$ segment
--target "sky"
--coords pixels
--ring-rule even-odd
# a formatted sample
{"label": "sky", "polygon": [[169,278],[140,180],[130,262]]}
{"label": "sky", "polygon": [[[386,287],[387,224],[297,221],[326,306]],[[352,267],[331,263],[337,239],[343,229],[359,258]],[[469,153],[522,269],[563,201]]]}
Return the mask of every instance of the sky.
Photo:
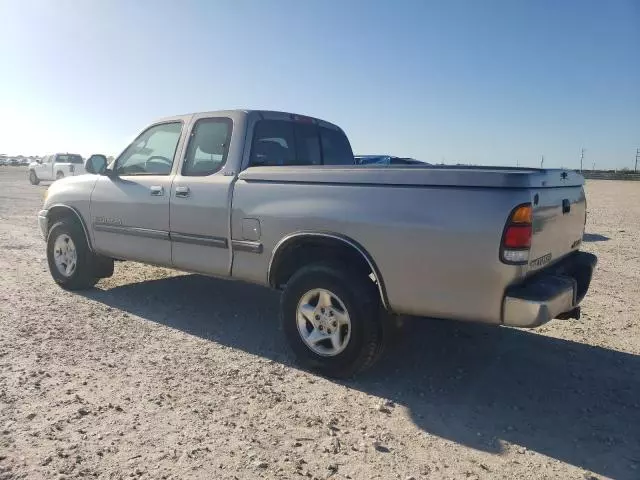
{"label": "sky", "polygon": [[540,0],[443,0],[439,1],[245,0],[0,0],[0,153],[38,155],[59,151],[118,154],[144,127],[159,117],[191,112],[236,108],[284,110],[314,116],[339,124],[347,134],[356,153],[409,156],[430,162],[539,166],[543,154],[545,167],[579,167],[581,147],[585,149],[584,168],[632,168],[640,139],[640,0]]}

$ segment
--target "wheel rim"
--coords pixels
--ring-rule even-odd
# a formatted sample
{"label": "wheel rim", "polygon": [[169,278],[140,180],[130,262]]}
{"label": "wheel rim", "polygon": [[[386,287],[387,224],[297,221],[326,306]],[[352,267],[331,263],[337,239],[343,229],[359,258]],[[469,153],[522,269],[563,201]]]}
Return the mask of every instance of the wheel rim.
{"label": "wheel rim", "polygon": [[349,314],[342,300],[335,294],[325,289],[313,289],[304,294],[298,304],[297,313],[297,323],[298,331],[305,345],[315,353],[322,356],[334,356],[344,351],[350,339],[351,325]]}
{"label": "wheel rim", "polygon": [[72,276],[75,271],[77,264],[77,253],[75,245],[70,236],[66,234],[61,234],[55,239],[53,252],[55,265],[60,274],[66,277]]}
{"label": "wheel rim", "polygon": [[31,181],[35,181],[35,174],[32,170],[30,173],[30,179]]}

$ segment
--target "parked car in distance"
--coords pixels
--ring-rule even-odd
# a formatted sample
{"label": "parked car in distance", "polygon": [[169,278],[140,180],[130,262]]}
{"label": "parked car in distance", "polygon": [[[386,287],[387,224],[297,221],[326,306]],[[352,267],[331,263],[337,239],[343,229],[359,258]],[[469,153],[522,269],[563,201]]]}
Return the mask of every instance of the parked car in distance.
{"label": "parked car in distance", "polygon": [[429,164],[412,158],[391,156],[387,155],[359,155],[355,157],[355,163],[361,165],[431,165]]}
{"label": "parked car in distance", "polygon": [[28,177],[31,184],[36,185],[43,180],[58,180],[65,177],[86,174],[83,157],[77,154],[65,153],[59,153],[57,154],[49,155],[38,161],[30,163]]}
{"label": "parked car in distance", "polygon": [[373,364],[382,351],[389,329],[397,315],[412,315],[532,328],[555,318],[579,318],[580,303],[586,294],[596,262],[595,255],[579,251],[586,221],[586,204],[582,175],[566,170],[460,167],[356,166],[349,141],[340,128],[323,120],[282,112],[234,110],[183,115],[162,119],[148,126],[110,165],[102,154],[87,159],[87,174],[53,183],[37,218],[46,243],[48,263],[53,280],[67,290],[89,289],[101,278],[113,275],[113,259],[130,260],[213,276],[239,279],[282,290],[281,319],[283,331],[299,362],[329,376],[348,376]]}

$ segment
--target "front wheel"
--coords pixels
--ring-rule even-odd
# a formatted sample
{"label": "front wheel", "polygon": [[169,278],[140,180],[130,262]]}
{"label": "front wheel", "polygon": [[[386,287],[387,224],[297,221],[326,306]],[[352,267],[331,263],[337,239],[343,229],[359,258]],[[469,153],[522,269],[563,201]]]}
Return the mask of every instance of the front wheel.
{"label": "front wheel", "polygon": [[379,296],[373,282],[365,275],[348,272],[341,266],[325,263],[304,266],[289,279],[281,300],[281,318],[283,331],[299,363],[324,375],[335,377],[348,377],[369,367],[374,363],[382,349],[382,334]]}
{"label": "front wheel", "polygon": [[56,174],[56,180],[58,180],[64,178],[64,173],[62,171],[58,171]]}
{"label": "front wheel", "polygon": [[38,185],[40,181],[37,176],[34,170],[30,170],[29,173],[29,180],[32,185]]}
{"label": "front wheel", "polygon": [[47,256],[50,272],[54,280],[63,288],[69,290],[81,290],[90,288],[96,284],[98,279],[94,272],[93,259],[83,231],[76,223],[68,219],[63,219],[52,226],[49,232],[47,242]]}

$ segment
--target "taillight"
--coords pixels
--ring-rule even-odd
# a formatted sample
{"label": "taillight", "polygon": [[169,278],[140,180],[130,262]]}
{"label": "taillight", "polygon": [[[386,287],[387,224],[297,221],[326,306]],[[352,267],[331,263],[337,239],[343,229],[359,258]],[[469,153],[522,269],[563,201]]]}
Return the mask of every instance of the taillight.
{"label": "taillight", "polygon": [[511,225],[506,228],[504,239],[504,246],[507,248],[529,248],[531,245],[532,228],[529,224],[525,226]]}
{"label": "taillight", "polygon": [[512,264],[526,264],[529,260],[529,252],[531,247],[533,215],[531,203],[520,205],[512,210],[507,221],[502,238],[500,253],[501,260],[505,263]]}

